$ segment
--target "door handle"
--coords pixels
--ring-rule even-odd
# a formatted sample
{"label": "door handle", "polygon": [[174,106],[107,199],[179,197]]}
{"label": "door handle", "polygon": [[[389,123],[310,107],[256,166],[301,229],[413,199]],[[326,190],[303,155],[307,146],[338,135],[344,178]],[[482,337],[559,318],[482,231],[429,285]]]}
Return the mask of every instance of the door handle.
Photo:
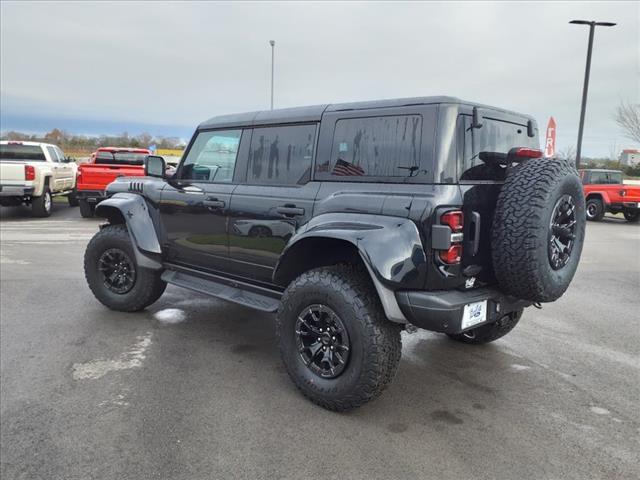
{"label": "door handle", "polygon": [[225,202],[213,197],[208,197],[203,201],[203,205],[207,207],[208,208],[216,209],[225,207]]}
{"label": "door handle", "polygon": [[288,204],[276,207],[276,212],[282,215],[287,216],[302,216],[305,212],[304,208],[299,208],[292,204]]}

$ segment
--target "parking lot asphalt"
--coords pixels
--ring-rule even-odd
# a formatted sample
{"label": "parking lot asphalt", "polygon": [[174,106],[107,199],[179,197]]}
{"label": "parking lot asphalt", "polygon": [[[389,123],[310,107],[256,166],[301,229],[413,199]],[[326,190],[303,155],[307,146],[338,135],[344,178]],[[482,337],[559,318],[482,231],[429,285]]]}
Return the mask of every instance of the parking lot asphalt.
{"label": "parking lot asphalt", "polygon": [[311,404],[297,392],[282,366],[275,346],[273,317],[173,287],[146,311],[132,315],[109,311],[95,300],[84,281],[82,261],[85,246],[100,222],[80,219],[78,209],[55,203],[52,217],[44,219],[29,218],[26,209],[2,209],[0,224],[0,416],[1,478],[8,479],[133,479],[276,478],[598,479],[638,479],[640,473],[640,227],[614,217],[589,226],[582,262],[568,293],[556,303],[528,309],[513,333],[482,348],[457,344],[440,335],[421,331],[403,337],[403,357],[396,380],[380,398],[349,414],[331,413]]}

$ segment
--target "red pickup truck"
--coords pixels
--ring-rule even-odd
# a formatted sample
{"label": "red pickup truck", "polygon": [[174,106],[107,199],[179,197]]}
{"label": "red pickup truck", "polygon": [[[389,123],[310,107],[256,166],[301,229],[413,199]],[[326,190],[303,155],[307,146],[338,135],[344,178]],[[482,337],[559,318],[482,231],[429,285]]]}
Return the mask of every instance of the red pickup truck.
{"label": "red pickup truck", "polygon": [[594,169],[580,170],[586,201],[587,219],[593,221],[601,221],[606,211],[614,214],[622,213],[627,221],[636,223],[640,220],[640,186],[634,186],[627,184],[623,184],[623,172],[614,170]]}
{"label": "red pickup truck", "polygon": [[130,148],[102,147],[92,154],[90,161],[79,165],[77,181],[77,195],[81,216],[85,218],[93,217],[96,204],[106,198],[105,193],[106,186],[119,177],[125,176],[129,177],[144,176],[144,163],[146,156],[151,154],[150,150],[146,149]]}

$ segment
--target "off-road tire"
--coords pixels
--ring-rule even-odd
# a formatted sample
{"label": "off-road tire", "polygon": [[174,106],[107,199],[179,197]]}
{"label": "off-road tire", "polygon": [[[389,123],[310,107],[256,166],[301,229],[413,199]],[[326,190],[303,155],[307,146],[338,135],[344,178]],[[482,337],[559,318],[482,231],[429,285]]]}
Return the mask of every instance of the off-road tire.
{"label": "off-road tire", "polygon": [[33,216],[38,217],[50,217],[52,210],[52,197],[49,188],[45,185],[41,196],[33,197],[31,201],[32,212]]}
{"label": "off-road tire", "polygon": [[[284,294],[276,320],[276,337],[283,362],[289,375],[299,390],[314,403],[332,411],[347,411],[360,406],[381,394],[394,377],[401,357],[400,326],[392,323],[385,316],[377,294],[366,272],[361,268],[350,265],[337,265],[311,270],[302,274],[289,285]],[[350,352],[346,367],[339,376],[330,379],[321,377],[309,369],[302,360],[297,348],[295,326],[298,315],[311,304],[325,304],[338,315],[346,328],[350,339]]]}
{"label": "off-road tire", "polygon": [[80,213],[82,218],[93,218],[94,216],[94,206],[90,204],[85,200],[81,199],[78,201]]}
{"label": "off-road tire", "polygon": [[602,200],[598,198],[590,198],[586,203],[586,210],[587,220],[592,221],[601,221],[604,217],[605,213],[605,209]]}
{"label": "off-road tire", "polygon": [[110,291],[103,283],[101,274],[98,268],[98,262],[103,252],[109,249],[116,248],[124,251],[131,260],[135,262],[135,254],[128,231],[124,225],[109,225],[101,229],[90,241],[85,252],[84,263],[85,277],[90,288],[96,298],[103,304],[114,311],[133,312],[142,310],[156,301],[163,294],[167,283],[161,280],[161,273],[148,269],[142,268],[136,265],[136,276],[134,285],[127,293],[119,294]]}
{"label": "off-road tire", "polygon": [[450,339],[467,344],[480,345],[492,342],[508,334],[517,324],[522,316],[523,310],[521,310],[507,314],[492,324],[483,325],[460,334],[447,334]]}
{"label": "off-road tire", "polygon": [[67,200],[70,207],[77,207],[79,204],[79,200],[77,196],[77,192],[74,188],[67,196]]}
{"label": "off-road tire", "polygon": [[627,211],[623,212],[624,217],[628,222],[633,223],[638,223],[640,220],[640,211],[636,210],[637,211],[629,212]]}
{"label": "off-road tire", "polygon": [[[586,220],[584,196],[581,182],[573,165],[564,159],[530,159],[510,168],[498,198],[493,221],[491,245],[493,265],[496,277],[502,290],[509,295],[534,302],[549,302],[557,300],[567,289],[576,271],[584,242]],[[566,264],[560,269],[552,268],[549,253],[552,217],[558,201],[569,196],[573,204],[575,220],[573,246]]]}

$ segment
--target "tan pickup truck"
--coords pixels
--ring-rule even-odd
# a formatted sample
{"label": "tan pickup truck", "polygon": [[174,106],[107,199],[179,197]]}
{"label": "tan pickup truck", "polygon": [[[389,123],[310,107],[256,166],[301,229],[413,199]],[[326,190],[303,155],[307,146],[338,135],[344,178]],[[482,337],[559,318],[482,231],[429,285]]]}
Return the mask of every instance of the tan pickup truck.
{"label": "tan pickup truck", "polygon": [[17,141],[0,141],[0,206],[30,205],[34,216],[41,217],[48,217],[51,213],[53,196],[63,195],[68,197],[69,206],[77,206],[76,187],[77,165],[63,154],[62,150],[55,145],[37,142]]}

